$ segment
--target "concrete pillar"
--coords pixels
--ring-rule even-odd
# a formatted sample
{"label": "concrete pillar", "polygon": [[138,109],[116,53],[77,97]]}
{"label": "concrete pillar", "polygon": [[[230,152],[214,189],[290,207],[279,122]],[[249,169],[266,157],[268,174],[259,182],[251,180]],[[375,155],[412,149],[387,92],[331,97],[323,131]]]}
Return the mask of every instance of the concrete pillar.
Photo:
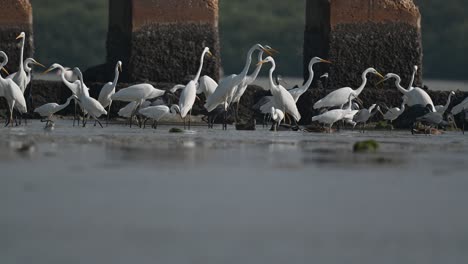
{"label": "concrete pillar", "polygon": [[421,73],[422,65],[421,16],[417,7],[412,0],[332,0],[328,1],[318,0],[307,0],[307,20],[304,48],[305,63],[313,56],[318,55],[326,57],[333,61],[330,70],[329,88],[337,88],[345,86],[356,87],[361,83],[361,73],[368,67],[374,67],[382,73],[394,72],[400,75],[405,86],[409,81],[414,65],[418,65],[420,69],[415,82],[420,86],[422,78]]}
{"label": "concrete pillar", "polygon": [[216,58],[205,60],[205,65],[202,74],[207,74],[216,79],[219,77],[220,53],[218,26],[218,0],[114,0],[110,1],[109,26],[107,45],[107,63],[113,65],[118,58],[124,62],[124,69],[123,80],[128,82],[151,81],[180,83],[187,80],[190,76],[195,74],[198,68],[200,55],[205,46],[209,47]]}
{"label": "concrete pillar", "polygon": [[6,67],[11,72],[16,72],[19,66],[21,42],[20,40],[15,40],[20,33],[24,31],[26,35],[24,59],[32,56],[33,50],[33,44],[32,13],[32,8],[29,0],[0,0],[0,50],[4,51],[9,56],[9,62]]}

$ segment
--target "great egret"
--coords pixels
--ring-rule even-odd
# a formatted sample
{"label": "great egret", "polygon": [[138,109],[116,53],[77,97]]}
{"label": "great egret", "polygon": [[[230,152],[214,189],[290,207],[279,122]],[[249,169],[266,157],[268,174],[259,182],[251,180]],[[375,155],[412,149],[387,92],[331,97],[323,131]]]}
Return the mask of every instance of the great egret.
{"label": "great egret", "polygon": [[[364,133],[364,131],[366,124],[370,118],[371,117],[378,111],[380,111],[380,107],[375,104],[373,104],[367,109],[363,109],[359,110],[357,114],[354,115],[353,121],[357,124],[361,123],[362,125],[362,130]],[[376,111],[373,110],[375,109]]]}
{"label": "great egret", "polygon": [[456,115],[467,109],[468,109],[468,97],[467,97],[460,103],[453,107],[451,111],[452,115]]}
{"label": "great egret", "polygon": [[[58,69],[61,78],[66,87],[71,91],[73,95],[77,96],[78,99],[80,97],[81,89],[80,87],[81,83],[78,79],[72,82],[67,78],[66,73],[67,72],[66,68],[61,65],[57,63],[53,63],[43,74],[44,74]],[[79,118],[77,115],[77,106],[78,104],[82,108],[80,104],[76,99],[75,101],[73,125],[74,127],[75,125],[75,121],[78,121],[78,126],[79,124]],[[88,91],[86,87],[85,89],[88,94]],[[77,76],[73,73],[72,74],[73,76]]]}
{"label": "great egret", "polygon": [[[42,64],[38,62],[33,58],[27,58],[24,62],[24,69],[26,73],[27,79],[27,84],[29,84],[31,80],[32,70],[32,65],[37,65],[42,67],[44,68],[46,67]],[[12,79],[16,76],[17,72],[15,72],[11,74],[6,78]]]}
{"label": "great egret", "polygon": [[122,70],[122,63],[123,62],[119,61],[116,63],[115,70],[115,76],[113,81],[111,82],[106,83],[102,88],[98,97],[98,100],[100,103],[104,108],[108,107],[108,111],[106,125],[108,125],[108,121],[109,119],[112,101],[111,96],[116,93],[115,92],[115,91],[119,77],[119,74]]}
{"label": "great egret", "polygon": [[142,103],[146,100],[156,98],[164,95],[166,91],[155,88],[152,84],[143,83],[141,84],[137,84],[120,90],[111,96],[111,100],[130,102],[135,102],[135,107],[132,111],[130,118],[130,128],[132,125],[133,115],[134,115]]}
{"label": "great egret", "polygon": [[351,100],[356,96],[352,93],[348,95],[348,101],[349,103],[347,108],[345,109],[337,109],[331,110],[319,115],[312,117],[312,122],[316,121],[322,124],[328,125],[329,127],[329,132],[331,132],[331,129],[334,123],[340,120],[341,120],[348,114],[352,111],[351,109],[352,105]]}
{"label": "great egret", "polygon": [[362,84],[358,89],[354,90],[352,88],[348,87],[341,88],[330,93],[322,99],[316,102],[313,107],[316,109],[328,107],[341,107],[347,102],[349,95],[354,95],[355,98],[357,98],[366,86],[367,82],[367,74],[371,73],[376,75],[382,78],[384,78],[378,71],[373,68],[368,68],[363,72],[362,77]]}
{"label": "great egret", "polygon": [[[27,113],[27,107],[25,99],[23,93],[18,85],[11,79],[4,79],[0,74],[0,90],[3,90],[3,95],[6,99],[8,103],[9,107],[10,115],[5,126],[8,126],[10,123],[13,127],[13,110],[16,109],[21,113],[19,114]],[[0,51],[0,56],[3,60],[0,66],[2,69],[8,62],[8,57],[4,51]]]}
{"label": "great egret", "polygon": [[189,115],[189,120],[188,124],[189,130],[191,123],[191,111],[196,98],[197,89],[198,85],[199,78],[202,70],[204,59],[205,54],[212,55],[208,47],[205,47],[202,53],[200,61],[200,65],[197,73],[194,79],[189,82],[183,89],[179,101],[180,115],[184,122],[184,129],[185,127],[185,119],[188,113]]}
{"label": "great egret", "polygon": [[453,91],[452,90],[449,94],[447,101],[445,105],[437,105],[435,106],[436,112],[441,113],[443,115],[445,113],[449,106],[451,102],[451,97],[455,95],[455,92]]}
{"label": "great egret", "polygon": [[[233,97],[238,87],[242,87],[246,81],[248,72],[252,59],[252,55],[255,50],[262,50],[270,55],[271,50],[264,48],[261,44],[256,44],[248,51],[247,56],[246,63],[242,71],[239,75],[233,74],[226,77],[221,80],[212,95],[208,97],[204,106],[207,110],[209,112],[213,111],[218,105],[223,104],[225,111],[226,112]],[[223,129],[227,129],[226,118],[226,113],[225,115]]]}
{"label": "great egret", "polygon": [[49,124],[50,123],[54,123],[52,119],[52,116],[56,113],[64,109],[69,105],[71,100],[73,99],[77,100],[77,98],[75,95],[71,95],[64,104],[50,103],[45,104],[35,109],[34,112],[39,114],[42,118],[46,118],[45,123],[46,121],[46,128]]}
{"label": "great egret", "polygon": [[404,96],[408,98],[407,101],[407,105],[409,106],[422,105],[422,106],[431,105],[432,111],[433,112],[437,111],[436,110],[434,106],[433,102],[429,95],[422,89],[418,87],[415,87],[411,89],[407,90],[402,87],[400,83],[401,83],[401,79],[399,75],[392,73],[388,73],[385,77],[380,83],[390,79],[395,78],[395,84],[397,88]]}
{"label": "great egret", "polygon": [[[79,68],[75,67],[74,71],[77,75],[80,82],[80,86],[81,92],[79,93],[78,100],[79,100],[84,111],[87,115],[92,117],[94,120],[98,122],[102,129],[102,127],[103,127],[98,118],[102,115],[106,115],[108,113],[107,112],[101,104],[95,99],[89,96],[89,94],[83,80],[83,76]],[[86,124],[86,121],[83,121],[83,128]],[[85,119],[87,118],[86,116]]]}
{"label": "great egret", "polygon": [[283,86],[275,84],[273,80],[273,73],[276,67],[274,59],[270,56],[264,60],[258,63],[263,64],[269,62],[273,65],[272,66],[269,72],[270,88],[273,98],[275,108],[282,110],[285,114],[289,114],[293,117],[296,122],[300,120],[301,116],[297,108],[296,103],[293,97]]}
{"label": "great egret", "polygon": [[20,58],[19,69],[18,71],[13,78],[13,80],[20,88],[23,94],[26,89],[26,87],[28,83],[28,77],[25,71],[23,58],[24,54],[25,38],[26,36],[24,32],[22,32],[17,36],[16,40],[21,39],[22,43],[21,45]]}
{"label": "great egret", "polygon": [[[170,109],[167,105],[159,105],[157,106],[150,106],[146,108],[142,109],[139,110],[139,113],[147,118],[152,119],[153,119],[153,121],[152,128],[156,129],[159,121],[160,120],[166,116],[170,115],[172,116],[176,116],[180,110],[178,105],[172,105]],[[145,119],[144,126],[146,126],[146,121]]]}
{"label": "great egret", "polygon": [[[234,93],[232,99],[230,103],[236,103],[236,120],[238,117],[239,105],[241,97],[242,97],[246,90],[248,86],[252,84],[256,79],[262,67],[262,64],[257,64],[255,69],[252,73],[251,75],[247,76],[246,77],[244,81],[239,85],[238,84],[237,88]],[[260,50],[258,54],[258,62],[262,61],[264,52],[263,50]],[[269,50],[274,51],[270,46],[266,45],[265,48]]]}
{"label": "great egret", "polygon": [[280,109],[277,109],[273,107],[271,107],[271,109],[270,113],[272,117],[272,118],[275,122],[273,128],[274,126],[274,131],[276,131],[278,126],[279,126],[281,122],[284,118],[285,115],[284,114]]}
{"label": "great egret", "polygon": [[403,102],[402,100],[401,108],[397,107],[390,108],[386,107],[388,112],[384,113],[379,109],[379,110],[383,116],[384,120],[390,121],[391,126],[392,124],[392,130],[393,128],[392,122],[398,118],[405,110],[405,105],[406,105],[408,101],[408,97],[403,97]]}
{"label": "great egret", "polygon": [[415,78],[416,75],[418,70],[418,66],[416,65],[414,65],[413,70],[412,77],[409,84],[407,91],[408,89],[408,91],[414,88],[413,86]]}
{"label": "great egret", "polygon": [[318,57],[313,57],[310,61],[308,67],[309,73],[309,77],[305,84],[297,88],[294,88],[290,90],[287,90],[290,92],[294,99],[296,104],[302,94],[303,94],[307,91],[312,83],[314,76],[313,66],[318,63],[326,63],[330,64],[331,62]]}

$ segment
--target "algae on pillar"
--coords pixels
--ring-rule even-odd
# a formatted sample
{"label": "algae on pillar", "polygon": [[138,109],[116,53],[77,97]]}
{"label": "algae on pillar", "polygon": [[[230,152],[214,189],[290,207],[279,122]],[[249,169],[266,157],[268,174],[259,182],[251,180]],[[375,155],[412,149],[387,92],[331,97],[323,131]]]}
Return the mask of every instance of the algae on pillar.
{"label": "algae on pillar", "polygon": [[0,50],[4,51],[9,56],[9,62],[7,67],[11,72],[15,72],[18,70],[20,57],[20,41],[16,40],[16,38],[21,32],[25,32],[27,37],[25,43],[25,47],[24,58],[31,57],[33,52],[33,41],[32,12],[32,8],[29,0],[0,0]]}
{"label": "algae on pillar", "polygon": [[123,77],[125,81],[132,82],[144,81],[183,82],[196,73],[199,62],[199,56],[205,46],[209,46],[216,58],[207,61],[202,73],[209,75],[218,80],[219,75],[220,53],[218,26],[218,0],[115,0],[110,3],[108,40],[107,41],[107,63],[110,64],[119,58],[125,63]]}
{"label": "algae on pillar", "polygon": [[[404,86],[409,82],[414,65],[418,65],[420,69],[414,84],[421,85],[422,60],[421,17],[419,10],[412,0],[307,0],[307,12],[304,48],[304,67],[307,67],[308,60],[315,55],[323,56],[333,61],[330,70],[330,76],[329,87],[337,88],[345,86],[358,87],[361,81],[361,73],[368,67],[374,67],[383,73],[392,72],[399,74],[402,78]],[[372,85],[372,81],[367,85]]]}

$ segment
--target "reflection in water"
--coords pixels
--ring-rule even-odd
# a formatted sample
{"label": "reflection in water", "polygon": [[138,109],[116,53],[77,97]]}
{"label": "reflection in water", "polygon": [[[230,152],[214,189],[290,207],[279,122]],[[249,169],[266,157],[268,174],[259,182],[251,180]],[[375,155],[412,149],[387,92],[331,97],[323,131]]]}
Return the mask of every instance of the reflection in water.
{"label": "reflection in water", "polygon": [[[468,263],[468,213],[466,209],[468,178],[466,172],[468,137],[450,132],[441,136],[412,136],[407,132],[344,132],[329,135],[297,132],[239,131],[198,128],[191,134],[169,134],[169,127],[159,126],[157,131],[135,129],[113,126],[105,129],[71,128],[69,123],[58,121],[54,131],[45,134],[38,122],[27,126],[23,131],[4,129],[0,135],[0,209],[0,263],[34,263],[38,264],[87,263],[334,263],[422,263]],[[352,154],[353,142],[375,138],[380,144],[380,150],[374,154]]]}

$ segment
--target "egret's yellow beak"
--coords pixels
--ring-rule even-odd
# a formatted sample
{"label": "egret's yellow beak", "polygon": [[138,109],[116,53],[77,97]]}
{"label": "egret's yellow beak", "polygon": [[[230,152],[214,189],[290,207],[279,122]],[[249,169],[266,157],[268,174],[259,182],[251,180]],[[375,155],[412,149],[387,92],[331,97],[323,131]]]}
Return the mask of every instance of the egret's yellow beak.
{"label": "egret's yellow beak", "polygon": [[40,66],[44,68],[45,68],[47,67],[42,64],[36,61],[31,62],[36,65]]}
{"label": "egret's yellow beak", "polygon": [[265,60],[261,60],[263,61],[258,62],[256,66],[258,66],[263,64],[267,61]]}
{"label": "egret's yellow beak", "polygon": [[272,48],[262,48],[262,50],[270,56],[273,56],[275,52],[276,53],[280,53],[278,51]]}
{"label": "egret's yellow beak", "polygon": [[209,50],[207,53],[210,57],[214,57],[214,56]]}
{"label": "egret's yellow beak", "polygon": [[16,39],[17,40],[23,38],[23,35],[21,34],[17,36]]}
{"label": "egret's yellow beak", "polygon": [[381,73],[377,72],[376,71],[376,75],[380,77],[381,79],[385,80],[385,78]]}
{"label": "egret's yellow beak", "polygon": [[381,79],[380,81],[376,83],[376,86],[381,84],[387,80],[389,78],[386,78],[380,75],[382,77],[382,81]]}
{"label": "egret's yellow beak", "polygon": [[5,69],[7,68],[2,67],[1,70],[4,71],[8,76],[9,74],[9,72]]}
{"label": "egret's yellow beak", "polygon": [[322,59],[320,62],[325,63],[332,64],[332,62],[331,61]]}
{"label": "egret's yellow beak", "polygon": [[41,74],[46,74],[55,69],[56,68],[50,68],[48,69]]}

